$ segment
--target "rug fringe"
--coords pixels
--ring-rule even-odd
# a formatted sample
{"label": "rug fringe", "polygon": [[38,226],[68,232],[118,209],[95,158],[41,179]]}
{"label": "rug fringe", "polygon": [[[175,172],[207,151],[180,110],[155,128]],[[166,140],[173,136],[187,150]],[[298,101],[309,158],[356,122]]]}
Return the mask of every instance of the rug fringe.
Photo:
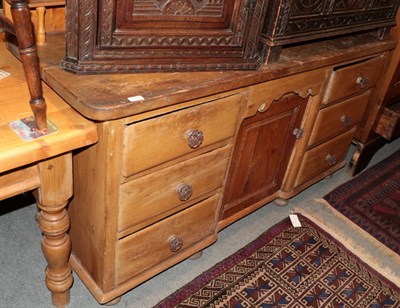
{"label": "rug fringe", "polygon": [[[323,229],[330,234],[345,246],[349,250],[363,261],[373,268],[382,275],[400,287],[400,272],[393,271],[392,268],[400,269],[400,257],[396,253],[380,242],[367,232],[355,224],[335,209],[325,200],[321,198],[315,199],[323,208],[319,209],[323,211],[321,214],[316,208],[314,203],[311,208],[307,209],[295,206],[294,209],[297,213],[301,214],[320,226]],[[348,235],[349,230],[351,232],[356,232],[362,236],[374,249],[378,250],[390,260],[391,266],[391,269],[387,264],[378,257],[371,253],[369,248],[351,239]],[[328,219],[324,219],[324,215],[333,215],[338,221],[332,222]]]}

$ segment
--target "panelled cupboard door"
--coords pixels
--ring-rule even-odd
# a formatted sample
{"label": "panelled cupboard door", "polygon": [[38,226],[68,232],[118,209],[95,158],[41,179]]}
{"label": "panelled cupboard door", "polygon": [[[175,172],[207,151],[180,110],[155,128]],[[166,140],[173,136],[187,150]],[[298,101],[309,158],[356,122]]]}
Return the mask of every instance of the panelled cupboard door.
{"label": "panelled cupboard door", "polygon": [[293,133],[294,129],[299,127],[308,99],[303,99],[299,96],[293,95],[274,102],[268,110],[264,113],[259,113],[243,121],[239,131],[226,186],[224,200],[224,210],[223,219],[227,218],[235,214],[279,190],[283,180],[291,153],[295,143],[296,137]]}
{"label": "panelled cupboard door", "polygon": [[77,0],[67,2],[67,54],[62,64],[65,69],[81,73],[158,71],[179,71],[256,69],[263,62],[259,42],[267,1],[261,0],[130,0]]}

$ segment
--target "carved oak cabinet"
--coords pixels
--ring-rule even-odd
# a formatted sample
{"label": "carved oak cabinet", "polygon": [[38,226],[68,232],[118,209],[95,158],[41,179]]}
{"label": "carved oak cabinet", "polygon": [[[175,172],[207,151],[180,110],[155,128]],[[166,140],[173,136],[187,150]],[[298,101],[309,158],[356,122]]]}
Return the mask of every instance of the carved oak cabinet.
{"label": "carved oak cabinet", "polygon": [[67,70],[81,74],[100,73],[162,71],[255,70],[264,62],[268,63],[278,60],[283,45],[301,43],[307,41],[372,29],[376,31],[378,37],[383,37],[389,28],[395,24],[396,12],[399,4],[399,0],[76,0],[66,2],[66,54],[61,64]]}
{"label": "carved oak cabinet", "polygon": [[67,2],[67,43],[66,55],[62,63],[64,68],[74,72],[83,73],[146,71],[226,70],[231,69],[240,70],[257,69],[262,62],[261,49],[259,45],[259,39],[265,15],[265,6],[268,1],[260,0],[132,0],[77,0]]}
{"label": "carved oak cabinet", "polygon": [[399,4],[399,0],[277,0],[273,1],[268,1],[267,11],[262,32],[262,41],[265,45],[265,59],[266,63],[278,60],[282,45],[300,43],[307,41],[373,29],[377,31],[377,36],[384,36],[390,27],[396,23],[396,14]]}
{"label": "carved oak cabinet", "polygon": [[[390,39],[378,41],[375,35],[362,34],[283,49],[279,60],[256,71],[238,71],[84,75],[71,74],[59,68],[54,57],[42,57],[43,77],[67,102],[82,114],[96,122],[99,139],[97,144],[74,155],[74,196],[70,206],[72,253],[70,261],[75,271],[100,303],[109,302],[165,269],[195,254],[216,240],[218,231],[276,198],[287,199],[342,167],[354,135],[362,126],[370,108],[378,103],[374,94],[387,65],[387,60],[396,42]],[[63,56],[62,49],[57,55],[56,48],[62,44],[56,42],[41,50],[42,54]]]}

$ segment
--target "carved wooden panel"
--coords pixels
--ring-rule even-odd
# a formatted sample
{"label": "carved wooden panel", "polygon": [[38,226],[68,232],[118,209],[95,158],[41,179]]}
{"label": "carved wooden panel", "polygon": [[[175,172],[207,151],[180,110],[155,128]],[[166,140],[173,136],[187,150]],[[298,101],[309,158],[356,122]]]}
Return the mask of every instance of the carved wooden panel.
{"label": "carved wooden panel", "polygon": [[259,40],[268,1],[261,0],[77,0],[67,2],[67,54],[61,65],[68,70],[84,73],[132,71],[214,70],[239,69],[256,69],[262,62]]}
{"label": "carved wooden panel", "polygon": [[286,0],[276,0],[269,3],[261,40],[266,46],[267,62],[279,59],[280,46],[286,44],[303,42],[304,41],[360,31],[382,28],[394,25],[396,14],[399,4],[399,0]]}

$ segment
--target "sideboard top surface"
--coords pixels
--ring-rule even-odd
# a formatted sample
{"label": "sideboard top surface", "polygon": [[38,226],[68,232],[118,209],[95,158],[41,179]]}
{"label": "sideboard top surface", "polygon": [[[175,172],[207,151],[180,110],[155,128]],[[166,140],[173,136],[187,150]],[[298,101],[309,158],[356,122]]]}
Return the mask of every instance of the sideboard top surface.
{"label": "sideboard top surface", "polygon": [[[48,45],[39,48],[43,77],[46,82],[75,109],[88,118],[93,120],[104,121],[122,118],[184,102],[244,87],[271,80],[357,58],[392,49],[396,46],[396,41],[390,39],[379,42],[373,34],[362,34],[298,46],[284,49],[278,62],[266,65],[255,71],[182,72],[166,73],[144,73],[85,75],[78,75],[62,70],[59,65],[63,54],[63,37],[55,35],[49,38]],[[131,101],[127,98],[142,96],[144,100],[136,101]]]}

